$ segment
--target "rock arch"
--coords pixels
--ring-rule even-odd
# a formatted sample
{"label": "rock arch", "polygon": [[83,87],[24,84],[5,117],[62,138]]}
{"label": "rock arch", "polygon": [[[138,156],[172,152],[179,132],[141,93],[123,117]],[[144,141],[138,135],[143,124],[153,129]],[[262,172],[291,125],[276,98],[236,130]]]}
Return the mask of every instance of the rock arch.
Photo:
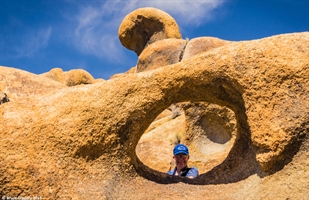
{"label": "rock arch", "polygon": [[[245,109],[241,88],[236,81],[226,81],[216,77],[208,76],[209,80],[192,88],[193,83],[189,81],[183,84],[181,88],[177,89],[182,92],[174,91],[174,93],[170,93],[169,101],[164,101],[168,104],[160,107],[167,108],[170,104],[168,103],[177,103],[180,101],[204,101],[229,107],[234,111],[237,119],[237,134],[236,141],[225,161],[207,173],[201,175],[196,179],[192,180],[176,177],[172,177],[163,173],[160,173],[151,169],[142,163],[136,155],[135,151],[131,153],[132,164],[133,164],[138,172],[143,176],[159,183],[169,183],[181,181],[196,184],[208,184],[212,183],[216,184],[223,183],[229,183],[242,180],[255,173],[261,173],[261,170],[255,158],[255,154],[251,140],[250,129],[247,123],[247,117],[245,113]],[[136,140],[131,142],[134,150],[137,144]],[[139,123],[151,123],[148,121],[144,121],[140,118]],[[154,105],[159,106],[159,103]],[[140,132],[138,137],[141,137]]]}
{"label": "rock arch", "polygon": [[[181,62],[151,71],[133,74],[103,82],[70,88],[66,87],[36,96],[26,97],[21,101],[15,99],[0,106],[1,143],[4,144],[0,157],[4,162],[0,164],[2,176],[0,180],[2,194],[30,195],[36,193],[51,197],[70,191],[72,196],[77,195],[72,188],[78,188],[80,181],[93,180],[88,177],[95,177],[101,189],[113,183],[133,180],[140,175],[148,179],[161,183],[188,181],[149,170],[136,158],[135,147],[140,137],[157,115],[173,103],[190,100],[203,101],[226,106],[235,112],[238,123],[239,137],[226,160],[220,166],[192,181],[193,184],[203,184],[234,183],[256,173],[262,176],[271,174],[280,170],[290,161],[301,146],[303,141],[307,145],[309,110],[308,98],[309,44],[309,35],[307,32],[275,36],[259,40],[235,43],[216,48]],[[243,159],[250,160],[241,167],[237,166]]]}

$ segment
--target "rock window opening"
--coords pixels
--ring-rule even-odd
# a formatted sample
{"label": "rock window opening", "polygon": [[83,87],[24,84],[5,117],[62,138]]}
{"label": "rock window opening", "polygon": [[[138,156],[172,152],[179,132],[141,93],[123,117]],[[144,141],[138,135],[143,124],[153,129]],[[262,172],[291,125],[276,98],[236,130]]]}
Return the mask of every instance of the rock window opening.
{"label": "rock window opening", "polygon": [[228,108],[217,105],[204,102],[183,102],[181,103],[173,104],[163,111],[149,126],[140,139],[136,147],[136,155],[144,164],[154,170],[164,173],[168,171],[170,167],[174,167],[172,156],[172,150],[174,146],[180,143],[184,143],[189,147],[190,155],[189,166],[194,166],[198,168],[201,174],[206,173],[221,163],[225,160],[234,144],[237,135],[236,120],[234,112]]}

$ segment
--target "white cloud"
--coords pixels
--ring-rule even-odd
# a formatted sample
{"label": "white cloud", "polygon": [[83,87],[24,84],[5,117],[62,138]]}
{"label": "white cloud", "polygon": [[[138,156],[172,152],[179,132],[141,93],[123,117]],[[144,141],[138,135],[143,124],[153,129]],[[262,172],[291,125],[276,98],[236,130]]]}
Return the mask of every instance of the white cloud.
{"label": "white cloud", "polygon": [[111,14],[115,13],[117,17],[117,21],[120,16],[122,18],[130,12],[138,8],[145,7],[154,7],[162,10],[168,13],[174,17],[178,24],[187,24],[198,25],[206,22],[211,19],[213,15],[212,11],[224,3],[224,0],[133,0],[129,1],[119,0],[114,0],[112,1],[106,1],[102,7],[104,12]]}
{"label": "white cloud", "polygon": [[116,0],[103,1],[101,5],[93,5],[89,4],[80,7],[80,9],[75,19],[77,23],[74,32],[74,44],[81,52],[103,58],[109,59],[112,61],[119,61],[123,54],[124,49],[121,45],[118,38],[118,27],[125,16],[134,10],[141,7],[154,7],[162,10],[168,13],[177,21],[178,25],[191,26],[189,25],[197,26],[206,22],[212,18],[212,11],[223,3],[223,0],[171,0],[167,1],[155,0],[132,0],[130,1]]}
{"label": "white cloud", "polygon": [[52,29],[53,28],[49,27],[45,29],[41,29],[37,31],[30,31],[17,38],[13,38],[18,40],[18,42],[14,41],[14,44],[18,43],[20,45],[16,46],[11,46],[11,53],[14,55],[10,55],[17,58],[24,57],[29,57],[33,55],[37,52],[42,48],[48,45],[48,41],[49,41],[51,35]]}
{"label": "white cloud", "polygon": [[82,8],[76,17],[77,25],[74,32],[74,43],[76,47],[82,52],[88,54],[94,55],[98,57],[105,57],[114,60],[118,57],[121,52],[120,45],[121,44],[117,44],[118,36],[117,30],[120,23],[119,21],[118,24],[115,23],[116,19],[111,19],[111,15],[115,14],[108,9],[106,10],[104,6],[98,7],[93,7],[89,6]]}
{"label": "white cloud", "polygon": [[206,22],[211,19],[213,14],[212,11],[216,8],[223,4],[225,2],[222,0],[169,0],[165,1],[161,0],[142,0],[144,1],[135,0],[137,7],[144,7],[148,6],[157,8],[162,10],[168,13],[176,20],[178,24],[194,25],[198,25]]}

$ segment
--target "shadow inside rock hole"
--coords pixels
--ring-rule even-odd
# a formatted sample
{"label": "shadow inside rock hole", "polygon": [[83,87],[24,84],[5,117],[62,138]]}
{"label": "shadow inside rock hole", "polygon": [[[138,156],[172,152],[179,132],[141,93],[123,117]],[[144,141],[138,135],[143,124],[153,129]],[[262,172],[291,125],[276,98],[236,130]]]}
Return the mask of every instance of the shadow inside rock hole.
{"label": "shadow inside rock hole", "polygon": [[[217,122],[212,122],[208,114],[207,116],[202,117],[201,124],[202,128],[205,130],[210,128],[211,130],[207,132],[206,133],[207,138],[212,142],[214,143],[221,144],[225,144],[231,140],[233,135],[228,132],[224,130],[226,129],[219,127]],[[219,116],[215,116],[211,118],[217,118],[219,119],[215,121],[219,121],[220,119],[221,118]],[[219,133],[221,134],[218,134]]]}

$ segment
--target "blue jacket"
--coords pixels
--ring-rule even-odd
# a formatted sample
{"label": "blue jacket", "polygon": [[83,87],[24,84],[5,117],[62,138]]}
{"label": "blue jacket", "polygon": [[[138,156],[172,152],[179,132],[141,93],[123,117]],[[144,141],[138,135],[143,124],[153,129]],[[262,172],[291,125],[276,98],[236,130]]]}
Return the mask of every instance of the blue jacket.
{"label": "blue jacket", "polygon": [[[186,168],[188,167],[184,168],[180,173],[179,176],[183,176],[188,177],[193,176],[195,179],[199,174],[198,169],[194,167],[190,168]],[[175,175],[177,169],[175,166],[174,170],[170,170],[166,173],[170,175]]]}

